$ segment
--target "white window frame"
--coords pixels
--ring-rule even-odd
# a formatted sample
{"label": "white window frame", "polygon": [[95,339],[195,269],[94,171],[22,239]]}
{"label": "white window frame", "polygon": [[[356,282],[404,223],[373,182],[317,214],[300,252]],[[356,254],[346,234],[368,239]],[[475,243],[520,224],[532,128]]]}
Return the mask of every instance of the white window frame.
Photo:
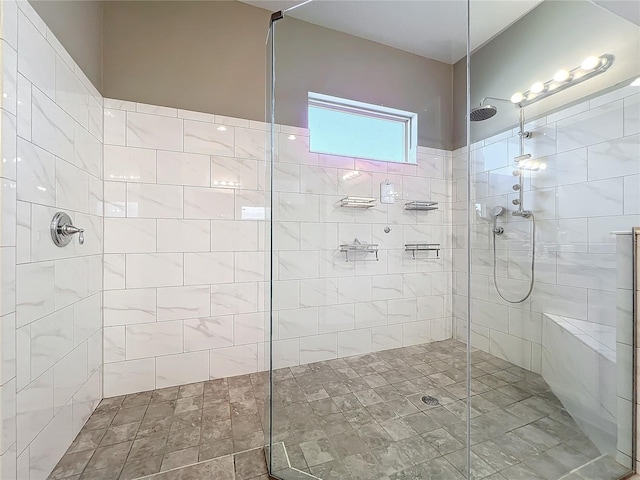
{"label": "white window frame", "polygon": [[[373,118],[377,118],[394,121],[403,124],[404,138],[404,156],[403,161],[385,160],[363,157],[357,158],[367,158],[368,160],[392,163],[404,163],[417,164],[417,123],[418,117],[417,113],[381,106],[356,101],[332,96],[313,92],[308,92],[308,107],[317,107],[337,111],[355,114]],[[339,155],[331,152],[315,151],[311,150],[312,153]],[[354,156],[346,153],[343,156]],[[313,133],[309,131],[310,137]]]}

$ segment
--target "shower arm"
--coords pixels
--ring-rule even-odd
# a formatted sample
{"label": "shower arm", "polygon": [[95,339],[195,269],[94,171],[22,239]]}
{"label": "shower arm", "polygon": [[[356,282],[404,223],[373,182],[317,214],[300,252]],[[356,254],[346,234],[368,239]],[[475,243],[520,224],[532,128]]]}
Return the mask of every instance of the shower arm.
{"label": "shower arm", "polygon": [[523,155],[524,146],[523,139],[531,137],[531,133],[524,130],[524,106],[520,103],[515,103],[510,100],[498,97],[486,96],[481,99],[480,106],[484,106],[486,100],[490,99],[508,103],[512,105],[517,106],[520,110],[520,116],[519,123],[520,129],[519,134],[521,142],[520,155]]}

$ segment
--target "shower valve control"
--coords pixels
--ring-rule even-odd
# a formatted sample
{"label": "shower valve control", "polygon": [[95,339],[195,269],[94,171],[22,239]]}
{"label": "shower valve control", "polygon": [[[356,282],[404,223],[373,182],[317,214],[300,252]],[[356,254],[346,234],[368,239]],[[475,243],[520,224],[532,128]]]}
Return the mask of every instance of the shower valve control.
{"label": "shower valve control", "polygon": [[78,240],[80,245],[84,245],[84,229],[75,227],[69,215],[63,212],[57,212],[52,219],[50,226],[51,237],[55,245],[59,247],[63,247],[70,243],[73,235],[78,233]]}
{"label": "shower valve control", "polygon": [[514,191],[519,191],[520,189],[520,185],[516,184],[514,185],[512,186],[514,187],[512,187]]}
{"label": "shower valve control", "polygon": [[517,206],[517,205],[521,204],[520,203],[519,199],[514,199],[513,201],[512,199],[512,204]]}

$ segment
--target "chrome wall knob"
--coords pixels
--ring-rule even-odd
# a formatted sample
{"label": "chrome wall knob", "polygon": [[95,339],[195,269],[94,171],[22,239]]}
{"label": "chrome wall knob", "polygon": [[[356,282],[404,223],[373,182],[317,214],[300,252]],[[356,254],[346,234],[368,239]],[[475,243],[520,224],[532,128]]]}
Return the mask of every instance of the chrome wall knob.
{"label": "chrome wall knob", "polygon": [[84,245],[84,229],[74,226],[69,215],[63,212],[57,212],[52,219],[50,226],[52,240],[58,247],[63,247],[69,244],[74,234],[78,234],[79,245]]}

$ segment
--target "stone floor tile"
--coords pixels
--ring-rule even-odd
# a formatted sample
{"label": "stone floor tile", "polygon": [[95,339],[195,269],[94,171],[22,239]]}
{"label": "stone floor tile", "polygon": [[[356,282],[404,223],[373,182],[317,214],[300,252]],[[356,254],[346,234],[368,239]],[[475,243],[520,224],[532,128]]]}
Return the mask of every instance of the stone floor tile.
{"label": "stone floor tile", "polygon": [[185,449],[189,447],[193,447],[199,445],[201,442],[201,426],[196,426],[181,430],[171,431],[168,436],[165,451],[168,452]]}
{"label": "stone floor tile", "polygon": [[131,480],[156,473],[160,471],[162,460],[162,455],[158,455],[150,457],[135,460],[125,463],[119,478],[119,480]]}
{"label": "stone floor tile", "polygon": [[252,450],[236,454],[234,457],[236,480],[249,480],[267,473],[267,466],[263,448],[259,448]]}
{"label": "stone floor tile", "polygon": [[[412,346],[274,371],[273,438],[284,443],[291,466],[289,480],[310,479],[306,473],[319,475],[322,480],[366,478],[370,480],[460,480],[465,469],[466,415],[466,385],[466,351],[463,344],[453,339],[425,345]],[[103,399],[51,476],[68,480],[124,480],[151,473],[153,480],[199,480],[203,478],[232,479],[235,468],[236,480],[264,480],[265,471],[240,468],[232,453],[253,451],[264,467],[262,452],[268,420],[267,376],[264,372]],[[472,353],[472,457],[475,476],[488,480],[557,479],[558,472],[579,468],[574,475],[587,480],[603,480],[606,471],[625,471],[610,456],[588,463],[600,455],[540,376],[476,349]],[[420,401],[424,394],[435,395],[443,405],[434,407]],[[158,474],[161,468],[173,470]],[[198,461],[199,465],[183,466]]]}
{"label": "stone floor tile", "polygon": [[75,439],[67,451],[66,454],[76,453],[87,450],[95,450],[99,446],[102,439],[106,432],[106,430],[102,429],[98,430],[81,431]]}
{"label": "stone floor tile", "polygon": [[419,464],[437,457],[441,455],[438,449],[432,445],[422,436],[415,436],[397,442],[397,444],[406,457],[414,464]]}
{"label": "stone floor tile", "polygon": [[368,450],[386,446],[394,441],[388,433],[378,424],[378,423],[374,423],[356,429],[356,433],[362,438]]}
{"label": "stone floor tile", "polygon": [[85,473],[88,471],[103,469],[104,468],[119,469],[123,466],[132,447],[133,442],[131,441],[104,447],[98,447],[85,468]]}
{"label": "stone floor tile", "polygon": [[136,439],[135,438],[140,426],[140,422],[135,422],[119,425],[113,425],[108,428],[101,441],[100,446],[106,446]]}
{"label": "stone floor tile", "polygon": [[352,479],[355,480],[369,480],[381,477],[382,475],[382,471],[375,459],[372,453],[368,452],[348,456],[343,458],[343,462]]}
{"label": "stone floor tile", "polygon": [[164,432],[142,438],[139,438],[134,441],[129,456],[129,460],[138,460],[162,454],[164,453],[168,436],[168,432]]}
{"label": "stone floor tile", "polygon": [[331,461],[338,458],[338,455],[328,439],[320,439],[316,441],[304,442],[299,444],[307,464],[310,467]]}
{"label": "stone floor tile", "polygon": [[230,438],[225,438],[223,439],[215,440],[201,444],[199,447],[199,461],[208,460],[225,455],[228,455],[234,452],[233,440]]}
{"label": "stone floor tile", "polygon": [[184,398],[198,396],[202,396],[204,393],[204,383],[200,382],[201,383],[195,383],[191,384],[183,385],[179,387],[179,391],[178,398]]}
{"label": "stone floor tile", "polygon": [[122,408],[128,408],[137,406],[148,405],[150,402],[154,391],[145,391],[147,392],[142,392],[131,394],[126,396],[122,404]]}
{"label": "stone floor tile", "polygon": [[169,387],[165,388],[159,389],[153,391],[152,400],[151,398],[151,403],[161,403],[177,399],[178,397],[179,387]]}
{"label": "stone floor tile", "polygon": [[52,480],[57,480],[81,474],[87,465],[94,453],[94,450],[87,450],[80,452],[66,454],[57,465],[49,477]]}
{"label": "stone floor tile", "polygon": [[351,477],[343,463],[338,460],[333,461],[311,467],[310,470],[313,475],[323,480],[351,480]]}
{"label": "stone floor tile", "polygon": [[410,427],[404,420],[403,418],[398,418],[390,420],[381,423],[382,428],[387,432],[394,441],[398,441],[417,435],[417,432]]}
{"label": "stone floor tile", "polygon": [[113,420],[112,425],[121,425],[130,423],[135,422],[141,422],[146,412],[147,405],[138,406],[129,408],[124,408],[119,411]]}
{"label": "stone floor tile", "polygon": [[164,471],[197,463],[199,460],[199,446],[194,446],[186,449],[167,452],[164,455],[161,466],[160,471]]}
{"label": "stone floor tile", "polygon": [[103,411],[96,413],[94,413],[83,427],[82,431],[99,430],[103,430],[107,428],[111,423],[118,412],[118,409],[110,409],[112,410]]}

